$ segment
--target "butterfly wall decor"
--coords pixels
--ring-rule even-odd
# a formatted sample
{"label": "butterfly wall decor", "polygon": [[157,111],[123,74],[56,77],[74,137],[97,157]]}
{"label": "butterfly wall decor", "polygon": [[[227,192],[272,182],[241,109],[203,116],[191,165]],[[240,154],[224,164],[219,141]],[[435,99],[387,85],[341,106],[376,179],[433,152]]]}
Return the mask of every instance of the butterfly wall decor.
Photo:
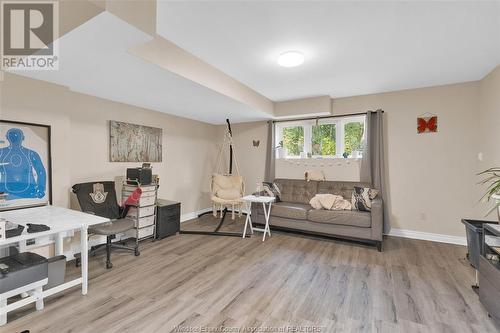
{"label": "butterfly wall decor", "polygon": [[260,140],[253,140],[253,146],[255,147],[259,147],[260,143]]}
{"label": "butterfly wall decor", "polygon": [[417,131],[419,134],[424,133],[432,133],[437,132],[438,124],[438,119],[436,115],[427,115],[427,113],[424,117],[424,115],[417,118]]}

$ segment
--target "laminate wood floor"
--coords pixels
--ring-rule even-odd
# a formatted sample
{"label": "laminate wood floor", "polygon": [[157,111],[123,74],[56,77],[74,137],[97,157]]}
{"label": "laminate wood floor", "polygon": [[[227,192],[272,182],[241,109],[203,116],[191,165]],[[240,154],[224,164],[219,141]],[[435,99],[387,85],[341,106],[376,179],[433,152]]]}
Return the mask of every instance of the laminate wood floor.
{"label": "laminate wood floor", "polygon": [[[260,232],[250,239],[192,235],[178,235],[159,241],[142,243],[141,256],[135,257],[127,252],[113,252],[114,269],[104,269],[104,256],[90,257],[89,290],[88,296],[82,296],[78,287],[45,300],[45,310],[36,312],[33,304],[9,315],[9,324],[0,328],[0,332],[19,332],[28,328],[31,332],[166,332],[185,331],[242,332],[255,328],[255,332],[293,332],[294,328],[312,332],[498,332],[470,286],[474,279],[474,271],[465,258],[466,247],[438,243],[389,237],[384,240],[384,252],[379,253],[375,248],[353,243],[275,232],[263,243]],[[214,228],[216,221],[210,215],[182,224],[183,228]],[[228,230],[242,230],[244,218],[229,222]],[[69,262],[68,276],[79,273]]]}

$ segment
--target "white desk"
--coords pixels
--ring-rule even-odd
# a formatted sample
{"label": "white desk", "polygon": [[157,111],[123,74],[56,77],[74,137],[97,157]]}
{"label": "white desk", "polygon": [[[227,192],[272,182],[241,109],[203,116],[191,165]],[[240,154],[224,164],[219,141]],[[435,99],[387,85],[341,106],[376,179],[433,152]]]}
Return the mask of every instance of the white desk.
{"label": "white desk", "polygon": [[[244,239],[246,235],[247,225],[249,225],[251,232],[255,231],[259,231],[264,233],[262,241],[265,241],[266,233],[271,236],[269,224],[269,220],[271,209],[272,204],[275,200],[275,197],[265,196],[261,196],[249,195],[242,198],[243,201],[245,201],[247,214],[245,224],[243,235]],[[252,203],[262,203],[265,219],[265,225],[264,229],[258,228],[253,227],[251,217],[251,207]]]}
{"label": "white desk", "polygon": [[[0,212],[0,217],[6,220],[26,227],[20,236],[13,237],[0,240],[0,248],[11,244],[22,243],[27,240],[41,237],[52,236],[56,236],[55,247],[55,255],[63,255],[63,236],[69,231],[79,230],[81,234],[81,277],[44,291],[39,296],[43,302],[43,297],[47,297],[64,290],[81,284],[82,294],[86,296],[88,288],[88,227],[94,225],[103,223],[109,221],[109,219],[100,217],[74,210],[52,206],[42,206],[44,207],[29,208]],[[35,297],[30,297],[7,305],[5,301],[0,303],[0,325],[2,325],[2,319],[6,319],[6,314],[11,311],[30,303],[40,301],[40,299]],[[50,230],[36,233],[27,233],[27,223],[44,224],[50,227]]]}

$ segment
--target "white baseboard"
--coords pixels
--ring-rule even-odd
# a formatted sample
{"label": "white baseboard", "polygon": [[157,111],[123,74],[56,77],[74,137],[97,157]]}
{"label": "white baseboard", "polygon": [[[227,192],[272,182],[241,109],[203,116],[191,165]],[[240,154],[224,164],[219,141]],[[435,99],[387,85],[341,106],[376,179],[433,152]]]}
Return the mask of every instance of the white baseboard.
{"label": "white baseboard", "polygon": [[[212,211],[212,209],[210,206],[209,208],[201,209],[201,210],[181,215],[181,218],[180,223],[199,217],[197,216],[201,214],[210,211]],[[246,209],[244,209],[243,208],[242,213],[246,214]]]}
{"label": "white baseboard", "polygon": [[180,220],[181,223],[198,217],[198,215],[212,210],[212,208],[206,208],[198,211],[182,214]]}
{"label": "white baseboard", "polygon": [[391,229],[388,235],[391,236],[406,238],[424,240],[445,243],[461,245],[467,245],[466,237],[457,236],[453,236],[441,234],[432,233],[417,231],[403,229],[391,228]]}

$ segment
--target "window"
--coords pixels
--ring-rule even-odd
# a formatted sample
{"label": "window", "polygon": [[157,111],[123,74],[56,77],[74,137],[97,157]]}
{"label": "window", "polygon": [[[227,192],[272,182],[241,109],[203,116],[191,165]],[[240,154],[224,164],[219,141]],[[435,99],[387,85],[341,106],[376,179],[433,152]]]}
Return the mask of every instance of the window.
{"label": "window", "polygon": [[365,136],[365,115],[361,116],[355,116],[332,118],[326,118],[315,120],[281,122],[276,124],[276,140],[278,144],[277,158],[340,158],[344,157],[357,158],[361,157]]}
{"label": "window", "polygon": [[336,124],[332,123],[333,124],[320,124],[312,126],[312,147],[311,151],[313,156],[336,156]]}
{"label": "window", "polygon": [[362,148],[362,142],[364,135],[364,122],[358,121],[350,121],[344,123],[344,151],[348,156],[352,156],[354,152],[358,151],[359,152]]}
{"label": "window", "polygon": [[304,126],[292,126],[290,127],[284,127],[282,135],[283,146],[287,152],[287,156],[295,156],[299,157],[304,150]]}

